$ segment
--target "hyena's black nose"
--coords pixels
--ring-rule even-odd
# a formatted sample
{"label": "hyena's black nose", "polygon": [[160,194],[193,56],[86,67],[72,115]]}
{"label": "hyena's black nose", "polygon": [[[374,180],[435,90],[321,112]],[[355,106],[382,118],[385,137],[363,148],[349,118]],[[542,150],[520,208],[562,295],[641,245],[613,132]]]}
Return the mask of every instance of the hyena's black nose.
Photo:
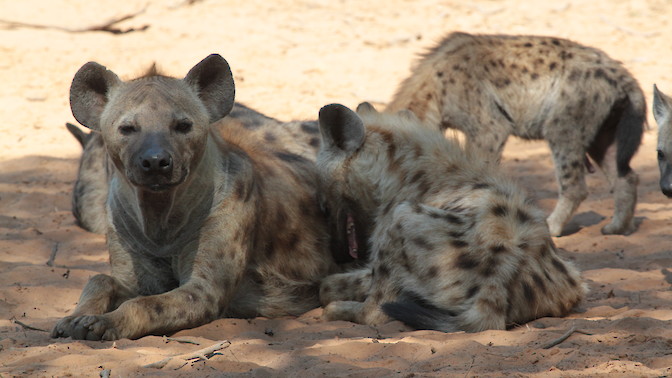
{"label": "hyena's black nose", "polygon": [[139,156],[139,162],[140,167],[146,174],[162,174],[171,173],[173,161],[169,152],[163,149],[149,149]]}

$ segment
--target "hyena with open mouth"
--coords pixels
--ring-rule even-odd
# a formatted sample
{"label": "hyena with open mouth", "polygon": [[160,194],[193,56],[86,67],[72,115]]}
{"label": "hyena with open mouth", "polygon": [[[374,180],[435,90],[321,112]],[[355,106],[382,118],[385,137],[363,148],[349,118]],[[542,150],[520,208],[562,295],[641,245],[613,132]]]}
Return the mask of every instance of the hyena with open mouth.
{"label": "hyena with open mouth", "polygon": [[522,191],[494,167],[464,152],[459,145],[444,138],[439,131],[422,127],[413,113],[381,114],[364,102],[358,109],[358,114],[341,105],[329,105],[321,109],[319,119],[322,142],[317,162],[321,180],[323,206],[330,214],[334,235],[342,247],[356,253],[368,262],[360,269],[327,277],[320,287],[320,299],[325,306],[324,317],[329,320],[347,320],[375,326],[395,318],[420,329],[481,331],[487,329],[501,329],[545,316],[564,316],[585,296],[586,288],[576,268],[561,258],[548,230],[543,213],[526,198]]}

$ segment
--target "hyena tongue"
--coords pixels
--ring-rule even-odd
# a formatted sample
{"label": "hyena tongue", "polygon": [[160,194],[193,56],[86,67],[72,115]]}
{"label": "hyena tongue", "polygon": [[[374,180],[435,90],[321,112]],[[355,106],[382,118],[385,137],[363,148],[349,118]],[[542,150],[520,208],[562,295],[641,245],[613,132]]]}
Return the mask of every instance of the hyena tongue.
{"label": "hyena tongue", "polygon": [[346,230],[348,241],[349,253],[352,258],[358,259],[358,247],[356,235],[355,225],[354,218],[352,214],[348,213],[346,223]]}
{"label": "hyena tongue", "polygon": [[585,155],[585,165],[587,170],[589,174],[595,173],[595,169],[590,160],[587,155],[586,157]]}

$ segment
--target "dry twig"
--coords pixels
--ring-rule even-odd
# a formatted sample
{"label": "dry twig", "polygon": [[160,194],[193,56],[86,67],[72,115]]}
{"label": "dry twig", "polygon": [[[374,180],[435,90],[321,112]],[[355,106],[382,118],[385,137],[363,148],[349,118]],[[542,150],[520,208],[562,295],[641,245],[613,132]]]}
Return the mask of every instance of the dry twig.
{"label": "dry twig", "polygon": [[24,329],[32,330],[36,331],[45,332],[49,332],[49,331],[26,324],[18,320],[14,317],[10,319],[12,322],[20,326]]}
{"label": "dry twig", "polygon": [[582,330],[576,329],[576,325],[573,325],[570,329],[561,336],[560,337],[549,342],[545,344],[542,348],[545,349],[549,349],[561,343],[567,339],[574,333],[579,333],[587,335],[592,335],[592,334]]}
{"label": "dry twig", "polygon": [[164,335],[163,338],[164,342],[167,343],[171,341],[177,342],[180,343],[185,343],[189,344],[200,345],[200,343],[190,340],[187,339],[177,338],[168,337]]}
{"label": "dry twig", "polygon": [[191,360],[206,360],[210,358],[215,352],[226,348],[230,346],[231,342],[227,340],[224,340],[213,345],[196,351],[166,358],[157,362],[149,364],[144,366],[146,368],[151,368],[160,369],[164,367],[172,361],[177,360],[183,363],[178,368],[189,362]]}
{"label": "dry twig", "polygon": [[54,266],[54,262],[57,252],[58,252],[59,244],[57,241],[52,248],[52,250],[49,259],[46,263],[46,265],[51,267]]}
{"label": "dry twig", "polygon": [[18,27],[47,30],[56,30],[73,33],[77,33],[95,31],[99,31],[108,32],[114,34],[123,34],[136,31],[143,31],[150,27],[147,24],[140,27],[136,28],[121,29],[113,26],[119,23],[135,17],[145,12],[146,8],[145,8],[137,12],[113,18],[101,24],[83,28],[70,28],[53,25],[48,25],[34,24],[8,20],[0,20],[0,23],[4,23],[7,28],[16,28]]}

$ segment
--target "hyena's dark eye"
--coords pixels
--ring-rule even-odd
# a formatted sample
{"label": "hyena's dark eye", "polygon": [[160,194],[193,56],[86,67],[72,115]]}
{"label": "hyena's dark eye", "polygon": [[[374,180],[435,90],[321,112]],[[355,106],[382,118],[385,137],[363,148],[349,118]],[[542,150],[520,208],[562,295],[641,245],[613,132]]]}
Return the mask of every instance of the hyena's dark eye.
{"label": "hyena's dark eye", "polygon": [[657,150],[657,157],[659,161],[665,160],[665,155],[663,151],[661,150]]}
{"label": "hyena's dark eye", "polygon": [[174,128],[176,132],[183,133],[187,133],[191,131],[193,125],[191,121],[186,120],[182,120],[177,122]]}
{"label": "hyena's dark eye", "polygon": [[118,131],[123,135],[129,135],[138,131],[139,130],[136,126],[128,124],[124,124],[124,125],[119,126]]}

